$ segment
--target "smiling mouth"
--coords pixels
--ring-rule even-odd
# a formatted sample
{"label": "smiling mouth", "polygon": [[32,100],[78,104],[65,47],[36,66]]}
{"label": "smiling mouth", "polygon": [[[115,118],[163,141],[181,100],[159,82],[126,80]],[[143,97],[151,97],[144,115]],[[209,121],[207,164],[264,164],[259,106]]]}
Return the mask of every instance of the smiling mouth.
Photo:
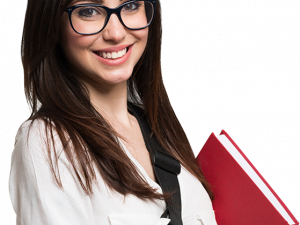
{"label": "smiling mouth", "polygon": [[95,51],[94,53],[101,57],[105,59],[118,59],[123,57],[128,51],[130,46],[127,47],[120,51],[116,52],[109,52]]}

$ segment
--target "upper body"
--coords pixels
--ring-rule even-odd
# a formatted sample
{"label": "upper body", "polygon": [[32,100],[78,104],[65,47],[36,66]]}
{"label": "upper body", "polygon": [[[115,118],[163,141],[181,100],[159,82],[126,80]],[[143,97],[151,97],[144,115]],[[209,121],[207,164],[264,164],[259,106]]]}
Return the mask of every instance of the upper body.
{"label": "upper body", "polygon": [[[169,219],[158,219],[164,211],[167,193],[163,193],[158,185],[139,125],[135,117],[129,113],[127,103],[129,101],[142,107],[150,127],[158,142],[166,152],[180,161],[183,170],[178,177],[181,190],[183,217],[184,224],[196,224],[202,221],[206,224],[216,224],[210,200],[212,193],[202,173],[198,167],[192,149],[171,105],[162,80],[160,56],[161,48],[161,26],[160,3],[156,0],[131,1],[117,0],[28,0],[22,40],[22,61],[24,69],[25,93],[32,109],[31,118],[19,129],[13,154],[10,182],[10,193],[19,224],[126,224],[134,224],[139,216],[143,216],[145,224],[167,224]],[[133,217],[129,214],[140,214]]]}
{"label": "upper body", "polygon": [[[17,224],[28,225],[37,225],[41,224],[48,225],[70,224],[75,225],[143,225],[167,225],[170,219],[159,219],[166,207],[164,200],[146,201],[140,199],[133,195],[129,195],[125,197],[107,187],[99,173],[97,173],[97,178],[98,184],[94,186],[93,194],[89,196],[85,194],[77,180],[64,153],[61,153],[58,164],[63,185],[63,189],[56,184],[49,167],[45,153],[45,139],[46,135],[44,131],[45,128],[42,121],[35,121],[29,132],[29,125],[31,121],[26,121],[20,128],[16,137],[15,148],[12,157],[12,163],[10,179],[10,193],[12,202],[17,215]],[[182,207],[182,217],[184,225],[216,225],[215,217],[211,202],[207,193],[200,182],[183,167],[178,177],[181,191]],[[148,176],[145,170],[129,151],[123,143],[122,145],[124,150],[129,159],[133,162],[146,181],[151,186],[162,193],[160,186]],[[56,143],[58,149],[62,149],[61,144],[56,135]]]}

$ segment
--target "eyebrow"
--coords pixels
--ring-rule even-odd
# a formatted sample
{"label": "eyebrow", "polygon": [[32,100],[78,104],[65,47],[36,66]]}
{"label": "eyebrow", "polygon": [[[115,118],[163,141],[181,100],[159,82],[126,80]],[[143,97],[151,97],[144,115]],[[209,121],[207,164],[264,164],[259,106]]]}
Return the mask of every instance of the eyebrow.
{"label": "eyebrow", "polygon": [[[74,0],[72,3],[72,5],[78,2],[91,2],[102,5],[104,1],[102,0]],[[124,2],[126,0],[120,0],[120,2]]]}

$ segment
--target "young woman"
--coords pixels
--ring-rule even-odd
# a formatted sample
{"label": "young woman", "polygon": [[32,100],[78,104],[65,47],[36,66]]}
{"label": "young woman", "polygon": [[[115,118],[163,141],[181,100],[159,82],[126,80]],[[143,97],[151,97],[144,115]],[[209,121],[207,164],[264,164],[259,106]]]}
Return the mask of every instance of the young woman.
{"label": "young woman", "polygon": [[154,173],[153,168],[138,121],[128,108],[131,103],[143,108],[152,131],[162,148],[181,163],[181,172],[178,176],[180,186],[182,207],[182,220],[184,225],[200,224],[211,225],[216,224],[211,202],[212,194],[206,181],[196,164],[195,157],[184,132],[171,106],[162,80],[160,59],[161,45],[161,27],[160,4],[158,0],[131,1],[107,0],[80,1],[76,0],[28,0],[22,43],[22,58],[25,80],[25,92],[32,109],[31,117],[19,128],[12,158],[12,165],[10,179],[10,194],[14,209],[17,215],[17,224],[27,225],[44,224],[67,224],[78,225],[101,224],[121,225],[147,224],[151,225],[168,224],[170,219],[160,217],[166,209],[166,201],[170,198],[169,193],[163,193]]}

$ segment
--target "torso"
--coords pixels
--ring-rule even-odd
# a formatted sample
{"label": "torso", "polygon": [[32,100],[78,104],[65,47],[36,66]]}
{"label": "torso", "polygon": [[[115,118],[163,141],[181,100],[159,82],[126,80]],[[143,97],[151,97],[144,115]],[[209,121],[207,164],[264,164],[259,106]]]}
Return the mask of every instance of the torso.
{"label": "torso", "polygon": [[130,116],[132,127],[131,129],[124,129],[120,127],[116,128],[115,126],[116,131],[123,137],[126,139],[122,140],[127,149],[131,154],[145,170],[148,175],[152,180],[156,182],[156,178],[155,177],[154,172],[149,153],[146,147],[138,122],[134,116],[130,115]]}

